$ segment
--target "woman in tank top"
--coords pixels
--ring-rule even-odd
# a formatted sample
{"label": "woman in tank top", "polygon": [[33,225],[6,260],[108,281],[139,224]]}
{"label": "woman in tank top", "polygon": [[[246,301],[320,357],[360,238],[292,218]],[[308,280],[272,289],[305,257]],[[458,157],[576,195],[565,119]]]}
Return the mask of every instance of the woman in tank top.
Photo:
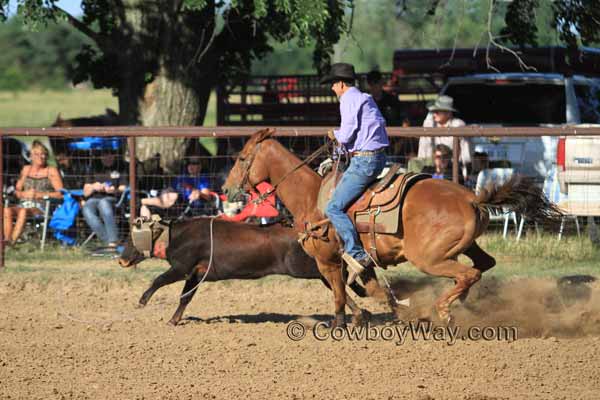
{"label": "woman in tank top", "polygon": [[4,239],[13,245],[19,238],[23,231],[27,216],[42,214],[44,210],[45,197],[57,199],[62,199],[62,194],[60,191],[63,187],[62,179],[58,169],[47,165],[48,149],[40,142],[36,140],[33,143],[31,149],[31,164],[24,166],[21,172],[20,177],[16,184],[16,190],[15,194],[19,201],[18,205],[10,207],[4,208]]}

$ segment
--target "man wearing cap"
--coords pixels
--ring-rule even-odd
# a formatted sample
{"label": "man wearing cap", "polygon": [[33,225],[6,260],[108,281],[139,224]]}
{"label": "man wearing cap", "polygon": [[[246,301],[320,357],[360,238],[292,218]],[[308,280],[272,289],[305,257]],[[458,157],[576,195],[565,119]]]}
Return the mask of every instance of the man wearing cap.
{"label": "man wearing cap", "polygon": [[359,91],[355,86],[355,75],[354,68],[351,64],[343,63],[337,63],[332,65],[330,73],[321,79],[321,84],[332,84],[331,88],[340,101],[341,124],[339,129],[328,132],[328,136],[338,142],[341,148],[351,154],[351,162],[338,184],[326,208],[326,214],[344,243],[344,259],[348,264],[348,284],[352,283],[361,272],[374,266],[373,261],[363,248],[355,228],[345,211],[376,178],[385,166],[386,159],[384,151],[389,144],[388,136],[385,127],[385,120],[372,97]]}
{"label": "man wearing cap", "polygon": [[[445,95],[441,95],[436,100],[434,104],[428,107],[429,112],[423,124],[423,127],[460,127],[465,126],[465,122],[458,118],[454,117],[453,113],[457,112],[453,105],[453,98]],[[419,141],[418,157],[423,158],[432,159],[436,145],[441,144],[445,145],[452,149],[453,145],[453,137],[449,136],[442,136],[440,137],[421,137]],[[465,138],[460,138],[459,159],[462,163],[463,167],[463,177],[467,178],[466,165],[471,162],[471,154],[472,150],[469,140]]]}

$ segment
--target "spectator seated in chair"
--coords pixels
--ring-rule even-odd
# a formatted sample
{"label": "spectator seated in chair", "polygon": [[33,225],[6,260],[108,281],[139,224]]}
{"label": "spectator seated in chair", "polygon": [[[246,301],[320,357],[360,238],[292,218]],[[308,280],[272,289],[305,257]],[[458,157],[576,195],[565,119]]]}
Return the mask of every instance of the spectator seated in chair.
{"label": "spectator seated in chair", "polygon": [[64,186],[67,189],[81,189],[84,183],[83,176],[85,175],[85,171],[75,165],[73,158],[65,146],[55,149],[55,158],[63,180]]}
{"label": "spectator seated in chair", "polygon": [[172,186],[161,191],[158,196],[145,198],[141,200],[140,216],[148,218],[153,214],[159,214],[163,220],[172,220],[184,217],[186,213],[190,212],[195,204],[202,200],[207,202],[220,200],[217,194],[207,189],[191,189],[187,197],[182,193],[178,193]]}
{"label": "spectator seated in chair", "polygon": [[[433,166],[425,166],[422,172],[431,174],[434,179],[442,179],[451,180],[453,179],[452,174],[453,173],[451,157],[452,157],[452,150],[448,146],[441,144],[435,146],[433,161]],[[459,184],[465,184],[461,173],[459,173]]]}
{"label": "spectator seated in chair", "polygon": [[26,222],[27,216],[38,216],[44,213],[46,199],[62,199],[62,194],[59,190],[63,189],[63,184],[60,173],[57,168],[47,165],[48,153],[48,149],[40,142],[36,140],[31,147],[31,164],[23,167],[21,171],[20,176],[15,186],[15,194],[18,200],[18,204],[4,209],[4,237],[11,245],[16,243],[23,232]]}
{"label": "spectator seated in chair", "polygon": [[119,166],[117,159],[117,155],[111,150],[103,150],[101,156],[101,164],[94,175],[91,180],[84,184],[83,190],[84,202],[82,212],[86,222],[104,244],[111,249],[116,249],[118,245],[119,237],[115,214],[115,206],[120,196],[126,189],[126,185],[128,181],[127,175],[123,172],[127,170],[124,166]]}
{"label": "spectator seated in chair", "polygon": [[477,178],[480,171],[490,168],[490,164],[487,152],[479,152],[475,151],[473,155],[471,170],[465,185],[474,191],[476,184]]}
{"label": "spectator seated in chair", "polygon": [[201,174],[202,168],[202,164],[200,159],[196,157],[192,157],[186,160],[185,173],[175,178],[171,186],[161,191],[158,196],[146,198],[141,200],[140,216],[147,217],[154,213],[159,215],[164,219],[176,219],[182,217],[184,213],[195,215],[206,213],[213,214],[209,210],[214,209],[214,203],[218,204],[220,200],[219,196],[209,189],[209,178]]}

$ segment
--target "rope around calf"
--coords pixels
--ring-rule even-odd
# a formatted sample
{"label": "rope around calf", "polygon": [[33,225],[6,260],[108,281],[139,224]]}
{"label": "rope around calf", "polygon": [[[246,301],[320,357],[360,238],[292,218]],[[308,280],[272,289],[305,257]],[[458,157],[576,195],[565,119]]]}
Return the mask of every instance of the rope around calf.
{"label": "rope around calf", "polygon": [[[103,329],[116,322],[126,322],[135,320],[136,316],[130,313],[121,315],[120,318],[96,319],[86,319],[75,317],[69,312],[65,310],[64,303],[64,286],[58,294],[58,315],[60,315],[71,321],[83,324],[96,326]],[[214,245],[213,224],[216,217],[212,216],[210,222],[210,252],[209,263],[207,269],[199,283],[193,288],[180,296],[180,299],[185,298],[198,288],[205,280],[211,269],[213,263]],[[167,302],[159,304],[162,306],[167,305],[174,305],[174,302]]]}
{"label": "rope around calf", "polygon": [[186,297],[196,290],[204,281],[208,274],[212,266],[213,260],[214,247],[213,230],[213,224],[216,217],[212,215],[210,222],[210,253],[208,266],[202,278],[195,287],[180,296],[180,300]]}

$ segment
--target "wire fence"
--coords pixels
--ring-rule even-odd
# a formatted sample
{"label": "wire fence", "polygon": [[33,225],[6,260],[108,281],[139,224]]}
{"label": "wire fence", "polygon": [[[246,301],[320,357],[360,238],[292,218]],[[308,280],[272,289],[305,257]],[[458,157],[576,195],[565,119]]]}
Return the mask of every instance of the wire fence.
{"label": "wire fence", "polygon": [[[186,127],[182,128],[106,127],[80,128],[18,128],[0,129],[2,156],[0,177],[3,189],[2,209],[18,206],[20,199],[15,197],[15,187],[24,166],[30,162],[29,148],[34,138],[44,137],[50,152],[50,160],[61,172],[63,185],[84,208],[73,227],[64,233],[73,238],[76,244],[88,243],[93,231],[94,222],[87,218],[84,200],[103,197],[103,193],[90,195],[82,192],[86,184],[101,182],[114,185],[117,189],[111,197],[114,205],[118,238],[123,239],[129,230],[129,222],[139,214],[147,200],[160,198],[161,194],[176,193],[178,198],[168,207],[168,218],[177,218],[181,216],[214,215],[221,212],[218,201],[213,201],[211,196],[193,201],[190,197],[194,189],[202,189],[213,194],[217,200],[226,177],[248,137],[260,128],[252,127]],[[408,171],[418,171],[433,167],[436,141],[445,136],[445,142],[453,149],[464,148],[460,138],[468,138],[470,158],[466,160],[458,151],[451,151],[451,168],[444,177],[457,181],[474,190],[481,170],[485,168],[509,168],[515,171],[536,176],[541,184],[555,166],[557,137],[580,136],[600,136],[600,127],[527,127],[493,128],[469,126],[461,128],[388,128],[391,144],[388,150],[388,160],[399,163]],[[283,145],[300,158],[304,158],[325,142],[328,127],[278,127],[275,134]],[[166,154],[148,152],[147,144],[152,140],[171,139],[169,150]],[[438,138],[429,141],[432,152],[423,157],[423,138]],[[6,231],[4,224],[13,222],[3,218],[0,233],[3,245]],[[311,167],[316,169],[325,156],[313,161]],[[47,225],[48,221],[34,221],[28,226]],[[61,202],[53,202],[52,209],[56,208]],[[1,266],[5,262],[2,248]],[[123,192],[118,190],[119,186],[126,188]],[[102,218],[101,212],[97,210],[98,218]],[[175,142],[173,138],[186,138]]]}

